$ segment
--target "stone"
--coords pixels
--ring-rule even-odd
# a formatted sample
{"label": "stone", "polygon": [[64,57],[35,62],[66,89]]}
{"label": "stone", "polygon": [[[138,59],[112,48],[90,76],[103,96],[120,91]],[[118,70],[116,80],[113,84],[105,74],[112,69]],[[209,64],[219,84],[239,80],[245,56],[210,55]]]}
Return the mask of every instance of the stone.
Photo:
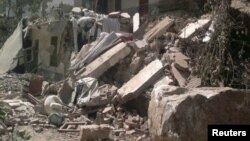
{"label": "stone", "polygon": [[158,60],[156,60],[152,62],[126,83],[119,89],[118,88],[119,101],[122,105],[123,104],[130,100],[131,100],[139,96],[145,89],[154,84],[155,81],[162,75],[163,71],[163,65],[161,61],[157,59]]}
{"label": "stone", "polygon": [[109,137],[110,131],[114,129],[110,126],[105,124],[100,124],[102,125],[84,125],[80,127],[80,140],[82,141],[89,140],[108,139]]}
{"label": "stone", "polygon": [[221,88],[211,88],[205,87],[203,88],[193,88],[178,94],[171,95],[167,94],[152,93],[152,97],[150,103],[148,111],[148,121],[150,134],[154,137],[164,140],[178,141],[182,141],[207,140],[207,125],[210,124],[249,124],[250,114],[249,105],[245,102],[250,100],[249,96],[250,92],[249,90],[240,90],[229,88],[219,87]]}
{"label": "stone", "polygon": [[129,47],[127,47],[126,43],[120,43],[107,51],[92,62],[88,65],[87,64],[85,72],[80,76],[84,77],[88,76],[89,77],[98,78],[105,72],[110,68],[116,64],[121,60],[123,59],[130,54],[131,50]]}
{"label": "stone", "polygon": [[41,95],[43,83],[43,76],[35,75],[33,75],[30,81],[29,87],[29,91],[32,95],[37,96]]}
{"label": "stone", "polygon": [[133,47],[134,50],[138,52],[141,52],[146,50],[149,46],[147,42],[148,41],[142,40],[138,40],[134,42],[135,45]]}

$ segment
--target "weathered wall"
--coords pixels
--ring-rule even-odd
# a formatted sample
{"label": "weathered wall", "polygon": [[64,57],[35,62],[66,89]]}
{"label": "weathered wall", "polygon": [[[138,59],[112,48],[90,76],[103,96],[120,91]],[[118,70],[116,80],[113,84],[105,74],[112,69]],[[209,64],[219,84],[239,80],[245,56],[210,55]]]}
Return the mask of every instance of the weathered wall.
{"label": "weathered wall", "polygon": [[[51,72],[50,76],[48,76],[52,78],[57,76],[54,75],[64,75],[65,71],[65,67],[64,63],[60,60],[60,62],[58,66],[56,67],[51,66],[50,64],[51,54],[53,53],[53,49],[51,46],[51,37],[52,37],[51,33],[47,31],[47,25],[44,25],[40,26],[40,29],[38,28],[37,27],[32,29],[32,42],[34,47],[37,39],[39,41],[38,52],[38,56],[39,72],[43,72],[45,71],[46,73]],[[64,45],[64,40],[62,40],[62,35],[60,34],[56,37],[58,37],[57,44],[57,53],[58,55],[65,52],[62,47],[63,43]],[[48,75],[47,73],[46,75]]]}

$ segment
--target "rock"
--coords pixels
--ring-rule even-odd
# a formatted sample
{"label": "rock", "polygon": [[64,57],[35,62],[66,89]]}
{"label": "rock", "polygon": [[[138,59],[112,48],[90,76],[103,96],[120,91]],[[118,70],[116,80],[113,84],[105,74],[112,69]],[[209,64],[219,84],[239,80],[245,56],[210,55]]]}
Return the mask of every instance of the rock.
{"label": "rock", "polygon": [[118,102],[119,102],[122,104],[126,103],[126,102],[135,98],[142,93],[140,92],[142,92],[151,85],[162,75],[163,71],[163,66],[161,62],[162,61],[156,60],[152,62],[142,70],[130,80],[119,89],[118,90],[119,98]]}
{"label": "rock", "polygon": [[207,124],[249,124],[250,118],[250,114],[249,105],[245,103],[245,102],[250,100],[249,96],[250,92],[249,90],[239,90],[228,88],[222,88],[193,88],[178,94],[166,94],[152,93],[152,97],[150,103],[148,111],[149,130],[152,136],[162,139],[166,140],[175,141],[192,141],[196,140],[202,141],[207,140]]}
{"label": "rock", "polygon": [[84,125],[80,127],[80,139],[81,141],[90,140],[107,139],[109,138],[110,131],[114,129],[108,125],[104,124],[101,125]]}
{"label": "rock", "polygon": [[188,72],[184,72],[177,69],[173,63],[171,66],[171,70],[173,75],[177,81],[180,87],[184,87],[186,85],[188,76],[189,76]]}
{"label": "rock", "polygon": [[140,52],[144,51],[149,47],[148,43],[144,40],[138,40],[134,42],[135,45],[133,47],[134,50],[138,52]]}

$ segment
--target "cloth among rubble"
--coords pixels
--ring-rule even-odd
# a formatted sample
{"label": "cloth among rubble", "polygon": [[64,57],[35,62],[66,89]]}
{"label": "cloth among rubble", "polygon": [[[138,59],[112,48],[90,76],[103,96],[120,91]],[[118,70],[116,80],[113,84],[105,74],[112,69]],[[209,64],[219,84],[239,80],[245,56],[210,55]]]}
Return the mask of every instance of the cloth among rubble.
{"label": "cloth among rubble", "polygon": [[91,28],[94,22],[95,22],[95,18],[91,17],[81,17],[80,20],[79,18],[77,23],[81,29],[85,29],[86,27]]}
{"label": "cloth among rubble", "polygon": [[[75,70],[81,68],[85,65],[91,62],[92,61],[101,54],[108,49],[112,47],[113,46],[111,46],[114,41],[118,40],[118,36],[113,32],[109,34],[106,33],[102,33],[95,43],[90,49],[85,52],[80,51],[80,55],[77,60],[75,60],[73,64],[71,64],[70,70]],[[87,46],[85,46],[81,49],[83,50],[87,49],[85,47]]]}
{"label": "cloth among rubble", "polygon": [[97,80],[94,78],[86,77],[88,78],[84,78],[77,81],[76,84],[75,91],[76,95],[75,100],[77,101],[77,105],[82,106],[80,107],[85,106],[91,104],[91,99],[94,97],[92,97],[94,93],[96,93],[98,89],[98,85],[99,87]]}

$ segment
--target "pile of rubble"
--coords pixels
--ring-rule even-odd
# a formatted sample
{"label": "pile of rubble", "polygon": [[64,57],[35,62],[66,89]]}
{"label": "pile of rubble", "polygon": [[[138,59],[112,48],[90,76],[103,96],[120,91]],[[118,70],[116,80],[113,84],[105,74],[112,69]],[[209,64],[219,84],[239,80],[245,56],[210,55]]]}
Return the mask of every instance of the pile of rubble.
{"label": "pile of rubble", "polygon": [[[80,140],[100,140],[104,139],[121,140],[134,140],[141,141],[154,139],[159,140],[181,141],[206,140],[207,124],[229,123],[234,124],[240,124],[249,123],[250,112],[247,104],[249,91],[223,87],[212,88],[204,87],[202,79],[199,75],[194,74],[195,59],[185,45],[193,43],[203,47],[210,43],[215,29],[216,18],[210,14],[203,15],[198,19],[191,17],[186,19],[170,16],[163,16],[155,21],[150,22],[149,27],[140,26],[133,34],[119,31],[131,32],[131,17],[126,13],[114,12],[107,15],[96,14],[95,12],[79,8],[72,8],[73,15],[71,19],[72,25],[74,47],[68,67],[68,75],[62,81],[48,81],[45,76],[34,74],[25,74],[21,75],[7,74],[0,77],[0,95],[1,103],[10,107],[11,112],[6,115],[8,118],[4,122],[10,132],[15,125],[24,126],[32,126],[36,132],[40,133],[45,129],[57,129],[59,133],[71,132],[75,136],[79,136]],[[135,37],[143,30],[147,32],[139,38]],[[83,40],[78,40],[79,33],[86,35]],[[133,27],[137,27],[138,22],[134,16]],[[179,24],[181,21],[188,24]],[[79,13],[85,12],[84,16]],[[79,28],[86,31],[79,31]],[[228,103],[223,104],[224,100]]]}

